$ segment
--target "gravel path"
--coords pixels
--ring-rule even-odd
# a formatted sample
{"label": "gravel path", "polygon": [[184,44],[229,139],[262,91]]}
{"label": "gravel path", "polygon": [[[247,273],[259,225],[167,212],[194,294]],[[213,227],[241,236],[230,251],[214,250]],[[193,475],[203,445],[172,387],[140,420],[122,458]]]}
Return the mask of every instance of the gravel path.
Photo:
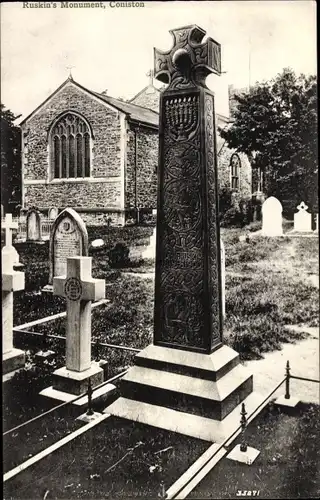
{"label": "gravel path", "polygon": [[[292,375],[300,376],[319,380],[319,328],[293,326],[289,328],[297,329],[304,331],[310,334],[310,338],[300,341],[295,344],[282,344],[282,351],[276,351],[264,354],[264,359],[260,360],[251,360],[244,363],[254,375],[254,390],[266,396],[285,375],[285,368],[287,360],[289,360]],[[308,402],[320,403],[320,385],[316,383],[294,380],[290,380],[290,391],[292,396],[298,397],[301,401]],[[284,394],[284,385],[275,393],[274,398]]]}

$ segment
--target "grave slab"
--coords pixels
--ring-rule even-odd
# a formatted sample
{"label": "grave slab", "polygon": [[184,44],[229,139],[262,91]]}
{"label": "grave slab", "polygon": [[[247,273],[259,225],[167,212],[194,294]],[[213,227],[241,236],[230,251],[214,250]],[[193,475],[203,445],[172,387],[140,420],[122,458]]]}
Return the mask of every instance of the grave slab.
{"label": "grave slab", "polygon": [[254,448],[248,446],[246,451],[241,451],[240,448],[240,443],[233,448],[233,449],[227,456],[228,459],[249,465],[252,465],[260,453],[260,451]]}
{"label": "grave slab", "polygon": [[[79,396],[54,389],[50,386],[40,392],[40,395],[63,402],[72,402],[77,406],[83,407],[88,405],[88,396],[86,395],[73,402],[74,398],[75,399]],[[112,384],[106,384],[106,385],[95,390],[92,395],[92,401],[96,400],[98,401],[107,402],[112,397],[116,394],[117,388]]]}
{"label": "grave slab", "polygon": [[[212,442],[221,443],[233,433],[240,426],[239,417],[239,407],[237,407],[221,421],[185,412],[179,411],[164,407],[159,404],[152,404],[131,399],[120,397],[102,412],[105,413],[153,426],[159,428],[179,433]],[[258,394],[253,392],[243,400],[250,415],[262,402],[264,398]]]}

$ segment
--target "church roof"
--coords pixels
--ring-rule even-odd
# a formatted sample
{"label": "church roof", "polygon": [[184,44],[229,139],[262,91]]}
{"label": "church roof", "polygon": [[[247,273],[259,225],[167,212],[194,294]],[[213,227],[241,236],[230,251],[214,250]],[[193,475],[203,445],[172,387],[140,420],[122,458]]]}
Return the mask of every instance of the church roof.
{"label": "church roof", "polygon": [[89,90],[69,77],[69,78],[62,83],[53,93],[25,118],[20,122],[20,126],[29,119],[64,87],[66,84],[71,82],[72,84],[96,98],[109,105],[126,114],[129,119],[150,125],[158,128],[159,120],[158,113],[148,108],[120,100],[110,96],[105,95]]}
{"label": "church roof", "polygon": [[135,104],[117,99],[110,96],[95,93],[95,95],[99,97],[107,103],[128,115],[130,119],[140,122],[146,123],[158,127],[159,121],[159,117],[158,113],[148,108],[143,107]]}

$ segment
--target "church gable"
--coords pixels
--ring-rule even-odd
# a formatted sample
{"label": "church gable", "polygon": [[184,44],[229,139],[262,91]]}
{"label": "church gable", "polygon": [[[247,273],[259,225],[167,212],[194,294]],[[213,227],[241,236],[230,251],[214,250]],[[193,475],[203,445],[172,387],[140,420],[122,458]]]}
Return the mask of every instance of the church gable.
{"label": "church gable", "polygon": [[38,180],[51,181],[55,177],[53,167],[53,138],[49,135],[52,133],[54,124],[59,122],[59,118],[68,112],[82,120],[87,126],[90,137],[90,159],[90,177],[120,176],[120,127],[119,112],[111,106],[107,105],[94,96],[84,90],[72,80],[69,80],[22,123],[24,180]]}
{"label": "church gable", "polygon": [[150,84],[141,91],[132,99],[129,102],[136,105],[151,109],[159,114],[159,109],[160,91],[151,84]]}

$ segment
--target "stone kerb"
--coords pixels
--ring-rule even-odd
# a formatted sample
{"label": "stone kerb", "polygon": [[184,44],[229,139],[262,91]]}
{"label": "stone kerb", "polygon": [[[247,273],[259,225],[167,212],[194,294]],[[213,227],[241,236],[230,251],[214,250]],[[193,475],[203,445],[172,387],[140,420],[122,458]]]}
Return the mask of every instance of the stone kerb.
{"label": "stone kerb", "polygon": [[[72,254],[67,255],[64,257],[83,256],[88,256],[88,250],[89,244],[88,235],[85,223],[78,213],[74,209],[70,208],[66,208],[58,215],[53,224],[51,229],[49,245],[49,260],[50,264],[49,279],[49,286],[51,286],[53,282],[53,276],[56,276],[62,273],[57,273],[55,267],[56,240],[57,231],[61,222],[66,218],[66,222],[70,222],[74,224],[75,230],[79,233],[80,237],[79,241],[81,246]],[[65,271],[66,269],[66,261],[65,263]]]}

